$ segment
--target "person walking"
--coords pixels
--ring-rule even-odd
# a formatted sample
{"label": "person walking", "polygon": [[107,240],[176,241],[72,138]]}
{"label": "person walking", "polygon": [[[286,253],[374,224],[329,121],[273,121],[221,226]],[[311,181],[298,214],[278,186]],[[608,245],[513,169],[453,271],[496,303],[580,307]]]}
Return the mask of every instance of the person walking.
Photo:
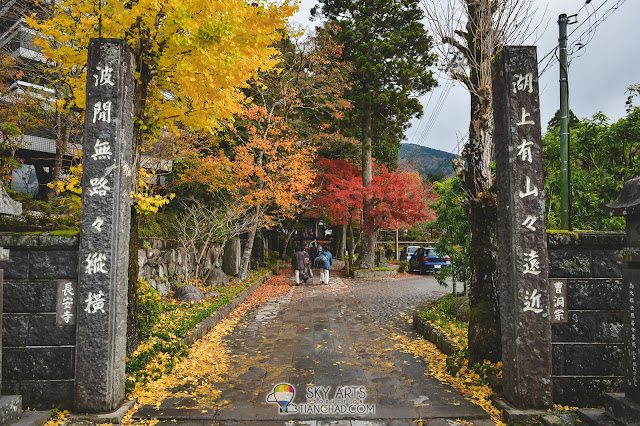
{"label": "person walking", "polygon": [[294,253],[292,257],[292,269],[294,273],[295,281],[295,285],[298,286],[300,285],[301,277],[306,268],[305,258],[304,254],[304,250],[301,246],[297,246]]}
{"label": "person walking", "polygon": [[315,259],[315,264],[320,270],[320,276],[321,284],[328,285],[329,279],[329,271],[333,262],[333,258],[329,250],[325,250],[323,246],[318,245],[318,254]]}

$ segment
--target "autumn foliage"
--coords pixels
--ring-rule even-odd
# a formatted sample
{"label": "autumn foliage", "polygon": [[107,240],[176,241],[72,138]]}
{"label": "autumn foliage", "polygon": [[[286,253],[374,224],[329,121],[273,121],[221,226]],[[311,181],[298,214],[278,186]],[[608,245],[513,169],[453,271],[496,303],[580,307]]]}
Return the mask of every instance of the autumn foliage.
{"label": "autumn foliage", "polygon": [[[363,186],[360,169],[343,160],[319,159],[318,166],[322,171],[318,176],[317,181],[320,191],[318,195],[311,203],[311,209],[315,216],[325,216],[335,224],[361,224],[364,231],[375,232],[385,229],[403,229],[411,227],[416,221],[428,222],[435,219],[435,212],[428,207],[437,198],[430,188],[424,188],[417,173],[397,172],[389,172],[384,165],[375,165],[373,179],[369,186]],[[372,214],[369,221],[361,223],[362,211],[365,199],[371,200]]]}

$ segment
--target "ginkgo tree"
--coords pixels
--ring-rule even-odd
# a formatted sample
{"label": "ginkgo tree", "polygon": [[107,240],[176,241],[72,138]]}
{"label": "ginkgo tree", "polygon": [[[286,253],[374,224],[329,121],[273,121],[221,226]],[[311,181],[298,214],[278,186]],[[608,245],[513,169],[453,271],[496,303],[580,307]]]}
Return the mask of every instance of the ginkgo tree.
{"label": "ginkgo tree", "polygon": [[[239,112],[244,96],[241,89],[259,70],[272,68],[276,64],[274,43],[281,38],[288,18],[296,8],[286,0],[280,2],[231,0],[227,1],[205,0],[94,0],[46,0],[40,2],[44,11],[27,21],[41,36],[38,43],[50,65],[70,71],[86,70],[68,83],[73,96],[73,108],[84,109],[87,51],[89,40],[96,37],[124,38],[133,51],[136,63],[134,98],[133,171],[138,172],[144,139],[153,138],[161,129],[175,130],[180,126],[211,131],[219,129],[222,122]],[[129,307],[128,350],[135,348],[137,339],[136,304],[138,233],[136,210],[132,208],[132,219],[129,267]],[[135,194],[138,189],[136,184],[132,190]],[[138,183],[135,175],[132,181]]]}

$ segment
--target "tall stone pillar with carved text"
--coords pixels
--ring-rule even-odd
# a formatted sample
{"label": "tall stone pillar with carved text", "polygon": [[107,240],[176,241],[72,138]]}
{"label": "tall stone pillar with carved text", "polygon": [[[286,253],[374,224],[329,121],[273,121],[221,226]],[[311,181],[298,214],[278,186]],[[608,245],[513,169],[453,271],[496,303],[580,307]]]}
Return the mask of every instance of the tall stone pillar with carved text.
{"label": "tall stone pillar with carved text", "polygon": [[551,331],[548,280],[548,263],[544,217],[544,180],[543,173],[536,47],[507,46],[499,54],[492,65],[495,130],[495,149],[498,201],[498,236],[500,308],[503,362],[503,387],[506,400],[518,408],[543,408],[552,405],[552,383]]}
{"label": "tall stone pillar with carved text", "polygon": [[127,312],[127,276],[130,216],[130,198],[132,173],[133,95],[135,70],[133,54],[124,41],[117,39],[91,39],[89,47],[83,160],[81,233],[80,237],[78,287],[75,409],[79,412],[105,412],[114,409],[123,401],[125,387],[126,324]]}

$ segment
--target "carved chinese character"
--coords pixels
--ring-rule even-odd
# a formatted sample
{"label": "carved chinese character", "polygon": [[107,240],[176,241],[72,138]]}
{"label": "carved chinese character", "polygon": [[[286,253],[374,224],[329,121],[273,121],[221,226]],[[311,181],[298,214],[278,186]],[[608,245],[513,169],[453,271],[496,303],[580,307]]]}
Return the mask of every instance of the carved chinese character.
{"label": "carved chinese character", "polygon": [[553,285],[555,289],[556,294],[562,294],[563,284],[563,282],[554,282]]}
{"label": "carved chinese character", "polygon": [[92,225],[98,232],[101,232],[101,228],[104,223],[104,220],[99,216],[97,216]]}
{"label": "carved chinese character", "polygon": [[529,251],[531,252],[525,254],[525,260],[523,274],[529,274],[538,275],[542,272],[539,270],[540,266],[538,253],[534,250]]}
{"label": "carved chinese character", "polygon": [[105,269],[106,267],[106,255],[102,253],[91,253],[88,257],[87,255],[85,270],[87,274],[92,275],[98,272],[105,273],[109,272]]}
{"label": "carved chinese character", "polygon": [[64,288],[62,290],[63,295],[66,296],[72,296],[74,295],[72,283],[69,282],[64,284]]}
{"label": "carved chinese character", "polygon": [[536,222],[537,220],[537,216],[527,215],[526,219],[522,223],[523,226],[532,231],[536,231],[537,228],[533,226]]}
{"label": "carved chinese character", "polygon": [[94,74],[93,76],[95,80],[95,86],[99,86],[107,85],[114,86],[114,83],[112,79],[113,69],[107,65],[103,66],[105,67],[96,66],[96,70],[98,70],[100,74]]}
{"label": "carved chinese character", "polygon": [[522,117],[520,122],[516,123],[517,126],[528,125],[532,125],[536,123],[532,120],[526,120],[527,118],[530,114],[526,112],[525,108],[522,108]]}
{"label": "carved chinese character", "polygon": [[513,93],[515,94],[519,91],[523,91],[528,90],[528,94],[533,92],[532,82],[533,82],[533,73],[528,73],[523,75],[519,74],[514,74],[514,81],[512,82],[513,88]]}
{"label": "carved chinese character", "polygon": [[94,148],[94,154],[91,155],[94,160],[111,159],[112,155],[111,148],[109,142],[105,141],[101,141],[97,138]]}
{"label": "carved chinese character", "polygon": [[527,161],[532,164],[532,154],[531,147],[535,143],[524,140],[523,139],[523,143],[517,147],[518,151],[517,156],[521,156],[521,161]]}
{"label": "carved chinese character", "polygon": [[63,308],[63,309],[68,310],[72,308],[73,304],[73,298],[69,297],[65,297],[62,302]]}
{"label": "carved chinese character", "polygon": [[555,300],[554,306],[557,307],[564,307],[565,305],[565,301],[564,297],[556,297]]}
{"label": "carved chinese character", "polygon": [[98,102],[94,104],[93,115],[93,122],[95,125],[96,121],[102,121],[107,123],[111,123],[111,116],[110,118],[112,102],[110,101],[106,101],[104,102]]}
{"label": "carved chinese character", "polygon": [[526,188],[525,192],[520,191],[519,194],[520,198],[524,198],[530,196],[538,196],[538,190],[536,186],[533,186],[533,188],[531,188],[531,180],[529,176],[526,176]]}
{"label": "carved chinese character", "polygon": [[92,314],[98,311],[104,313],[105,298],[103,293],[104,292],[100,291],[95,295],[90,291],[88,297],[85,301],[86,304],[85,311]]}
{"label": "carved chinese character", "polygon": [[100,178],[96,178],[90,179],[91,188],[89,190],[89,195],[91,196],[97,194],[103,197],[106,195],[107,191],[111,189],[107,184],[109,183],[105,176]]}
{"label": "carved chinese character", "polygon": [[73,317],[73,314],[69,311],[65,311],[61,316],[61,318],[64,322],[68,324]]}
{"label": "carved chinese character", "polygon": [[527,290],[525,294],[525,299],[524,304],[525,306],[523,310],[526,311],[531,311],[536,313],[540,313],[544,310],[541,307],[541,294],[538,294],[537,289],[534,289],[531,293]]}
{"label": "carved chinese character", "polygon": [[554,312],[554,317],[556,321],[559,321],[564,320],[564,311],[561,309],[556,309]]}

